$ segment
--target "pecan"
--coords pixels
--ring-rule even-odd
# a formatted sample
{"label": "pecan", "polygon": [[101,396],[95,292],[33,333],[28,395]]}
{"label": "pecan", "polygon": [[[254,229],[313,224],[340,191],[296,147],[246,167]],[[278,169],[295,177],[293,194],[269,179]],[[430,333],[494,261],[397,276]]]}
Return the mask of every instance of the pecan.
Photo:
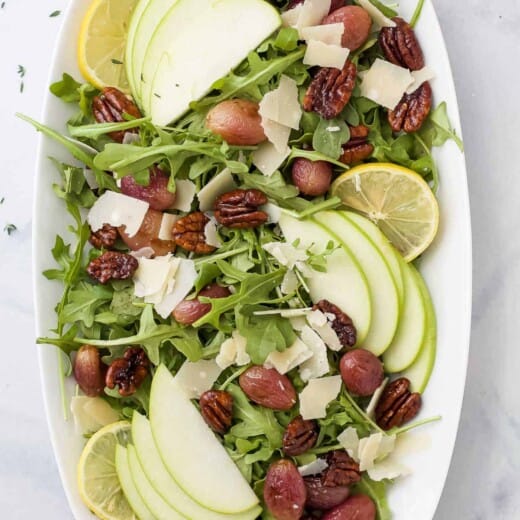
{"label": "pecan", "polygon": [[395,380],[387,385],[377,405],[375,415],[377,424],[384,430],[388,430],[395,427],[399,427],[416,416],[421,406],[422,399],[420,393],[413,393],[409,390],[410,382],[407,378],[402,377]]}
{"label": "pecan", "polygon": [[199,402],[202,416],[208,425],[216,432],[222,434],[226,433],[231,426],[232,420],[233,397],[227,391],[209,390],[202,394]]}
{"label": "pecan", "polygon": [[201,212],[193,212],[175,222],[173,229],[173,237],[176,244],[186,250],[200,254],[207,254],[214,251],[215,247],[206,243],[205,231],[205,227],[209,221],[209,218]]}
{"label": "pecan", "polygon": [[117,239],[118,235],[117,228],[114,227],[108,224],[104,224],[101,229],[96,231],[92,231],[89,240],[90,244],[94,247],[98,249],[111,249],[114,245]]}
{"label": "pecan", "polygon": [[114,359],[108,369],[105,380],[106,386],[111,389],[118,385],[120,395],[126,397],[135,393],[148,374],[149,362],[148,358],[144,350],[140,348],[130,348],[125,351],[123,358]]}
{"label": "pecan", "polygon": [[[93,98],[92,103],[92,108],[94,119],[99,123],[124,122],[123,114],[127,114],[136,118],[140,118],[141,114],[135,103],[121,91],[113,87],[107,87],[103,89],[101,94]],[[124,137],[126,132],[131,132],[135,134],[136,130],[128,130],[124,131],[112,132],[108,134],[115,142],[123,142]]]}
{"label": "pecan", "polygon": [[396,23],[396,27],[385,27],[380,31],[379,42],[385,56],[393,64],[415,71],[422,69],[425,65],[423,53],[420,45],[416,37],[413,29],[406,21],[399,17],[396,17],[392,20]]}
{"label": "pecan", "polygon": [[328,466],[324,471],[322,475],[322,481],[324,485],[329,487],[344,486],[348,486],[359,482],[361,479],[359,464],[353,460],[345,450],[336,450],[335,451],[329,452],[326,459]]}
{"label": "pecan", "polygon": [[268,199],[264,193],[255,189],[238,189],[219,196],[215,202],[214,206],[216,219],[221,225],[232,228],[240,228],[240,229],[257,227],[267,222],[268,214],[258,208],[267,203]]}
{"label": "pecan", "polygon": [[357,67],[349,60],[347,60],[342,70],[334,68],[321,68],[312,81],[304,97],[303,106],[304,110],[309,112],[314,111],[326,119],[332,119],[338,116],[346,106],[350,99],[356,83]]}
{"label": "pecan", "polygon": [[86,270],[89,275],[100,283],[105,284],[112,279],[118,280],[131,278],[138,267],[138,260],[129,254],[112,251],[107,251],[90,262]]}
{"label": "pecan", "polygon": [[296,456],[302,454],[314,446],[318,437],[318,426],[315,420],[305,420],[299,415],[288,424],[283,437],[283,450],[286,456]]}
{"label": "pecan", "polygon": [[343,152],[340,161],[346,164],[353,164],[361,161],[369,157],[373,153],[374,149],[373,145],[368,142],[369,129],[363,125],[359,125],[354,127],[350,127],[350,138],[348,142],[343,145]]}
{"label": "pecan", "polygon": [[355,345],[357,340],[357,331],[350,317],[342,311],[338,307],[327,300],[322,300],[313,306],[313,310],[319,310],[325,314],[332,314],[336,317],[331,323],[331,327],[336,333],[343,347],[351,347]]}
{"label": "pecan", "polygon": [[388,120],[393,131],[398,132],[403,130],[408,133],[419,131],[430,112],[432,103],[432,90],[429,83],[425,82],[416,90],[410,94],[405,94],[395,109],[388,113]]}

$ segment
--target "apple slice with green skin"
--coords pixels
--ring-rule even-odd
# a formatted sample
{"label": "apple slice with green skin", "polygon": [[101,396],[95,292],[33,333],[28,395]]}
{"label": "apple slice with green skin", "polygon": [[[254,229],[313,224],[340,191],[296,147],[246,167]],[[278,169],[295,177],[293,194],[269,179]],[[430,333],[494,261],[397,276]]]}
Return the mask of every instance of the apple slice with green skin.
{"label": "apple slice with green skin", "polygon": [[372,318],[368,334],[360,346],[370,351],[377,356],[381,355],[390,345],[395,335],[399,321],[400,309],[399,295],[390,268],[377,248],[363,232],[349,220],[343,217],[340,212],[326,211],[315,214],[313,219],[338,242],[349,249],[356,258],[358,263],[365,274],[371,296],[372,306]]}
{"label": "apple slice with green skin", "polygon": [[140,463],[134,446],[129,444],[126,448],[129,467],[135,487],[138,491],[142,499],[155,518],[167,520],[185,520],[186,518],[169,505],[156,491],[146,476]]}
{"label": "apple slice with green skin", "polygon": [[419,353],[413,364],[402,373],[402,376],[408,378],[411,383],[411,391],[416,392],[423,393],[426,388],[435,364],[436,352],[437,334],[436,315],[432,300],[425,282],[420,273],[410,264],[409,264],[415,277],[418,286],[420,290],[425,307],[426,315],[426,331],[423,343]]}
{"label": "apple slice with green skin", "polygon": [[144,78],[143,69],[145,59],[148,47],[159,25],[172,6],[176,4],[178,0],[148,0],[138,21],[132,40],[131,59],[132,79],[130,84],[133,86],[133,94],[135,99],[143,109],[144,108],[141,95],[141,90],[145,81],[151,82],[154,77]]}
{"label": "apple slice with green skin", "polygon": [[219,513],[206,509],[189,497],[179,486],[167,470],[156,447],[149,421],[138,412],[134,412],[132,423],[132,438],[139,461],[148,479],[155,490],[175,509],[188,518],[195,520],[254,520],[261,513],[261,508],[258,506],[247,512],[232,515]]}
{"label": "apple slice with green skin", "polygon": [[155,517],[146,505],[141,496],[135,484],[130,470],[128,458],[127,449],[121,445],[116,445],[116,456],[115,461],[116,465],[116,469],[120,483],[126,498],[132,509],[140,520],[155,520]]}
{"label": "apple slice with green skin", "polygon": [[247,512],[257,505],[259,500],[237,467],[186,394],[164,365],[160,365],[153,378],[150,399],[150,421],[154,440],[166,468],[181,488],[194,500],[206,508],[220,513],[233,514]]}
{"label": "apple slice with green skin", "polygon": [[392,273],[398,291],[401,304],[402,306],[404,299],[404,285],[403,276],[401,271],[402,257],[398,251],[393,246],[377,226],[370,220],[356,213],[348,211],[342,211],[341,214],[352,222],[362,230],[379,250],[386,261]]}
{"label": "apple slice with green skin", "polygon": [[148,5],[153,0],[139,0],[135,7],[131,17],[128,29],[125,53],[125,65],[127,77],[133,97],[136,98],[136,85],[134,80],[133,67],[134,62],[133,57],[133,48],[135,36],[142,16]]}
{"label": "apple slice with green skin", "polygon": [[264,0],[228,0],[224,1],[206,0],[179,0],[165,17],[149,45],[144,62],[143,74],[147,82],[150,74],[154,73],[151,89],[145,82],[141,93],[143,106],[157,126],[165,125],[175,120],[188,110],[190,103],[201,98],[210,91],[214,82],[226,75],[242,61],[281,25],[281,18],[277,9]]}
{"label": "apple slice with green skin", "polygon": [[[356,259],[347,247],[340,247],[327,257],[327,272],[312,271],[312,276],[308,277],[307,282],[312,300],[316,303],[320,300],[325,299],[336,305],[352,319],[357,331],[357,344],[362,344],[366,337],[371,326],[372,312],[372,304],[368,284],[364,273]],[[299,220],[283,213],[278,223],[288,244],[299,240],[301,247],[307,248],[313,245],[313,252],[320,253],[325,250],[329,242],[334,240],[330,233],[310,219]],[[339,241],[335,241],[338,246]]]}
{"label": "apple slice with green skin", "polygon": [[421,289],[417,281],[417,274],[412,266],[402,260],[402,271],[405,284],[405,299],[402,309],[400,323],[393,341],[389,348],[383,355],[383,361],[386,373],[396,373],[401,372],[412,365],[417,357],[420,351],[425,339],[427,331],[427,323],[426,308]]}

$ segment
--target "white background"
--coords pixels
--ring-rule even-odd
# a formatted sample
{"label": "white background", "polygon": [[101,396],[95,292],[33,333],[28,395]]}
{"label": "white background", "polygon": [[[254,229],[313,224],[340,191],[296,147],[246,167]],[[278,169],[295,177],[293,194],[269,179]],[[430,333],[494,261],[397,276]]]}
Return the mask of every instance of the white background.
{"label": "white background", "polygon": [[[518,57],[520,46],[520,3],[516,0],[468,0],[461,2],[433,0],[438,12],[452,62],[459,98],[465,141],[473,219],[474,251],[474,298],[472,343],[468,378],[460,432],[449,477],[435,520],[512,520],[520,516],[520,397],[518,372],[520,365],[519,327],[520,247],[520,99]],[[39,118],[53,45],[63,16],[49,17],[52,12],[66,8],[67,0],[6,0],[0,12],[0,199],[5,198],[0,210],[0,518],[8,520],[50,519],[58,520],[71,518],[59,480],[48,437],[43,408],[34,340],[31,286],[31,214],[33,181],[36,135],[31,128],[14,118],[16,110]],[[19,64],[25,66],[24,91],[20,92]],[[2,230],[9,222],[18,228],[10,237]]]}

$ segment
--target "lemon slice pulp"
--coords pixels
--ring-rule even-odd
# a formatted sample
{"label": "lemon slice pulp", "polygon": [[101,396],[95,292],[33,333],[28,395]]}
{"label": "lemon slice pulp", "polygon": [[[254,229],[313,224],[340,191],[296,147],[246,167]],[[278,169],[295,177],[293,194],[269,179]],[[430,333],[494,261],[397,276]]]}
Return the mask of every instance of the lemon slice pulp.
{"label": "lemon slice pulp", "polygon": [[93,0],[88,9],[82,21],[78,43],[78,63],[81,73],[87,81],[100,89],[107,86],[116,87],[128,94],[130,90],[124,63],[128,28],[133,10],[138,0]]}
{"label": "lemon slice pulp", "polygon": [[427,182],[418,174],[406,168],[388,163],[368,163],[353,168],[337,178],[331,188],[331,194],[340,198],[344,204],[372,220],[382,231],[408,262],[420,255],[432,242],[437,232],[439,220],[439,209],[437,201]]}
{"label": "lemon slice pulp", "polygon": [[101,520],[136,520],[136,517],[129,504],[122,490],[116,469],[115,459],[116,455],[116,445],[121,444],[126,444],[130,434],[131,427],[129,422],[121,421],[109,425],[101,429],[89,439],[81,455],[78,467],[78,484],[80,496],[89,509],[97,515]]}

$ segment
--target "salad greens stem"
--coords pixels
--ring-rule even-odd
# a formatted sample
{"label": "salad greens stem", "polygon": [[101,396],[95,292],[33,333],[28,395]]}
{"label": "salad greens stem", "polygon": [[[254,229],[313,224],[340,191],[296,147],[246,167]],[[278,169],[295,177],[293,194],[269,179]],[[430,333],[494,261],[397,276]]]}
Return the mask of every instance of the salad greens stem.
{"label": "salad greens stem", "polygon": [[115,123],[97,123],[78,126],[68,125],[69,132],[72,137],[81,137],[95,139],[104,134],[116,131],[121,131],[131,129],[140,126],[144,123],[151,121],[151,117],[142,117],[144,118],[134,119],[128,121]]}
{"label": "salad greens stem", "polygon": [[364,410],[362,410],[356,402],[349,393],[349,392],[345,390],[344,394],[349,402],[356,411],[356,412],[362,416],[365,421],[369,424],[372,429],[377,431],[386,435],[387,433],[378,426],[368,415]]}
{"label": "salad greens stem", "polygon": [[[435,161],[431,160],[432,168],[431,166],[433,181],[432,190],[435,194],[437,192],[439,185],[439,173]],[[433,157],[430,150],[422,138],[415,132],[414,137],[419,144],[423,149],[425,153],[428,157]]]}
{"label": "salad greens stem", "polygon": [[393,428],[386,433],[389,435],[399,435],[424,425],[439,421],[443,418],[438,415],[418,421],[412,423],[402,427],[398,428]]}
{"label": "salad greens stem", "polygon": [[235,256],[248,251],[249,247],[244,245],[243,247],[229,251],[224,252],[195,259],[194,262],[195,266],[198,267],[202,265],[210,263],[214,263],[219,260],[223,260],[230,257]]}
{"label": "salad greens stem", "polygon": [[342,445],[340,444],[336,444],[328,446],[323,446],[318,448],[314,448],[307,451],[307,453],[317,455],[319,455],[327,453],[331,451],[344,449]]}
{"label": "salad greens stem", "polygon": [[235,371],[235,372],[219,386],[219,390],[225,390],[228,385],[239,377],[245,371],[251,366],[248,364],[244,366]]}
{"label": "salad greens stem", "polygon": [[415,27],[420,17],[424,4],[424,0],[419,0],[413,15],[410,22],[410,26],[413,28]]}

